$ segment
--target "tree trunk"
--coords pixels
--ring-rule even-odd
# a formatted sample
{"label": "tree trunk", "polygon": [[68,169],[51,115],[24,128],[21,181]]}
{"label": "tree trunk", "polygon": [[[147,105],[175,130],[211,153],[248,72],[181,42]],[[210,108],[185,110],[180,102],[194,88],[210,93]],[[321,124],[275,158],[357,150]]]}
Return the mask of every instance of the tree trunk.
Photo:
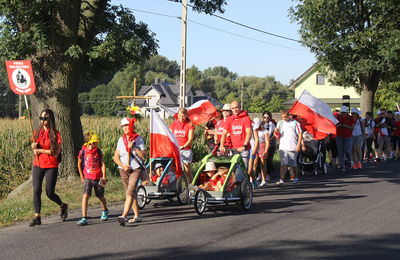
{"label": "tree trunk", "polygon": [[361,102],[360,106],[362,113],[363,117],[365,117],[365,113],[368,112],[374,113],[373,112],[374,100],[374,96],[376,91],[370,90],[367,86],[363,86],[361,94]]}
{"label": "tree trunk", "polygon": [[373,113],[374,101],[374,97],[376,92],[378,88],[379,82],[381,78],[381,72],[379,71],[371,71],[365,76],[358,77],[362,88],[361,95],[361,102],[360,106],[362,112],[362,116],[366,117],[365,116],[365,112],[369,112]]}
{"label": "tree trunk", "polygon": [[39,122],[38,118],[41,112],[45,108],[49,108],[54,111],[56,122],[56,126],[60,133],[62,141],[62,161],[59,167],[59,177],[72,176],[77,175],[77,161],[76,156],[83,142],[82,131],[78,102],[79,74],[77,65],[64,63],[63,67],[51,73],[51,83],[41,83],[37,92],[31,99],[32,103],[32,115],[35,127],[39,127]]}

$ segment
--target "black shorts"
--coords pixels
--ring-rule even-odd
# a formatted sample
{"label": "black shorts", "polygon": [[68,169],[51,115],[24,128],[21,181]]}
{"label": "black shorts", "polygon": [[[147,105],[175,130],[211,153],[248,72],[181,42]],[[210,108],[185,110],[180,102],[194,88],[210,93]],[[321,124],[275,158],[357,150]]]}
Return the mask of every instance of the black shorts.
{"label": "black shorts", "polygon": [[84,179],[84,182],[83,193],[88,195],[91,196],[92,187],[94,189],[96,197],[100,198],[103,197],[104,197],[104,189],[103,187],[99,185],[99,180]]}

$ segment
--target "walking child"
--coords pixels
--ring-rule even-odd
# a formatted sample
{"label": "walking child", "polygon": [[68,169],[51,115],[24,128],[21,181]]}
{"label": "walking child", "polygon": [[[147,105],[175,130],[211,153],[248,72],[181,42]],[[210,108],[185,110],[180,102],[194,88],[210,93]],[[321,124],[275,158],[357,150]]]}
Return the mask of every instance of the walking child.
{"label": "walking child", "polygon": [[107,181],[106,176],[106,167],[103,160],[103,155],[101,151],[98,147],[99,142],[99,138],[97,134],[90,131],[84,134],[84,139],[85,143],[79,153],[78,158],[78,168],[81,179],[84,184],[83,190],[82,205],[82,216],[81,220],[76,225],[82,226],[88,224],[87,219],[87,208],[89,197],[91,196],[92,188],[94,189],[96,197],[100,200],[103,210],[100,219],[102,221],[108,220],[108,214],[109,212],[107,206],[106,199],[104,196],[104,187]]}

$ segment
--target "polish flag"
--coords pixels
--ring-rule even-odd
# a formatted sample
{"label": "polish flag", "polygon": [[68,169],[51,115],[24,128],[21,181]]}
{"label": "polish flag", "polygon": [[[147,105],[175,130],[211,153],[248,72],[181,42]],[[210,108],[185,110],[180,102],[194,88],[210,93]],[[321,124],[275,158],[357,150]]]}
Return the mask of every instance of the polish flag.
{"label": "polish flag", "polygon": [[[216,109],[212,103],[208,100],[200,100],[189,106],[191,107],[186,108],[188,112],[188,117],[193,124],[198,125],[206,123],[216,116],[217,116],[217,112]],[[162,108],[168,113],[176,119],[178,119],[178,112],[179,108],[176,107],[172,108],[168,108],[164,106],[160,105],[161,109]]]}
{"label": "polish flag", "polygon": [[177,178],[182,175],[182,171],[180,155],[180,150],[178,142],[176,138],[165,123],[162,120],[154,110],[151,110],[150,119],[150,157],[153,158],[166,157],[173,158],[174,160]]}
{"label": "polish flag", "polygon": [[310,94],[307,90],[305,89],[298,99],[293,105],[289,111],[289,113],[299,116],[299,121],[303,121],[305,127],[307,131],[313,134],[314,138],[318,140],[325,138],[329,134],[336,134],[336,127],[337,119],[333,115],[330,108],[326,103]]}

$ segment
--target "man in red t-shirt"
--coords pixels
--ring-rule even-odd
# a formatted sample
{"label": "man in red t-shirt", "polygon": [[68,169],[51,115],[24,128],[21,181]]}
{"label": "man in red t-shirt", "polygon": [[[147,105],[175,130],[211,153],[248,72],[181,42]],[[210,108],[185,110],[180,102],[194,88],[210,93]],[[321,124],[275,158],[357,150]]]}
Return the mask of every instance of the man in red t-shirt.
{"label": "man in red t-shirt", "polygon": [[187,115],[188,111],[184,108],[180,108],[178,112],[178,119],[172,122],[170,126],[170,130],[176,137],[180,147],[181,153],[181,159],[183,163],[183,166],[187,176],[188,182],[191,183],[192,179],[191,168],[191,164],[193,156],[193,153],[191,148],[193,140],[194,134],[194,127],[192,123],[188,119]]}
{"label": "man in red t-shirt", "polygon": [[228,133],[230,134],[232,145],[232,149],[236,149],[240,154],[245,163],[247,170],[249,159],[249,153],[250,147],[249,143],[251,136],[251,120],[246,111],[242,111],[239,103],[236,99],[230,103],[233,115],[227,118],[226,118],[220,144],[220,150],[223,154],[226,150],[224,144]]}
{"label": "man in red t-shirt", "polygon": [[350,116],[347,112],[348,110],[347,106],[342,106],[340,112],[341,112],[337,117],[338,123],[336,124],[337,130],[336,142],[338,150],[339,160],[341,169],[344,173],[346,169],[345,164],[345,156],[349,164],[349,168],[352,167],[351,163],[352,159],[351,156],[352,142],[353,138],[352,133],[354,128],[355,122],[354,118]]}

